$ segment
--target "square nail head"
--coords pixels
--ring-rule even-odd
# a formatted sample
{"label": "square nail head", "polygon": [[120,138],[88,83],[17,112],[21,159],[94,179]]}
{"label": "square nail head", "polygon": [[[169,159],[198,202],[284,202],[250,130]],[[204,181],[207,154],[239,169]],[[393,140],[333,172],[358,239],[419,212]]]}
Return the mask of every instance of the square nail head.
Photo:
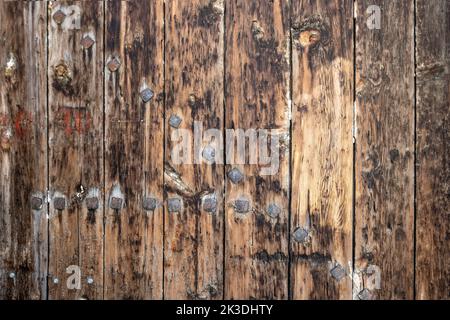
{"label": "square nail head", "polygon": [[151,197],[147,197],[143,199],[143,209],[147,211],[153,211],[156,209],[158,202],[156,198]]}
{"label": "square nail head", "polygon": [[123,200],[120,198],[116,197],[112,197],[110,201],[110,208],[116,210],[120,210],[122,208]]}

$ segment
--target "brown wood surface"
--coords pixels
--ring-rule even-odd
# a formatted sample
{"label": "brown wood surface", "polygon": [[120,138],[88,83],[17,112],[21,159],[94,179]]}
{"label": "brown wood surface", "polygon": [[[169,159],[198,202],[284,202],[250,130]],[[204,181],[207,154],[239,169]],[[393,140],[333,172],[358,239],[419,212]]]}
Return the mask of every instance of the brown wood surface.
{"label": "brown wood surface", "polygon": [[[0,299],[429,299],[450,299],[449,198],[449,103],[450,4],[448,0],[258,0],[144,0],[64,1],[0,1]],[[238,129],[245,144],[245,160],[239,158]],[[274,156],[280,160],[273,173],[268,171]],[[189,150],[176,157],[184,139]]]}
{"label": "brown wood surface", "polygon": [[450,299],[450,251],[449,247],[450,227],[449,201],[450,175],[449,161],[450,149],[449,105],[450,101],[450,76],[449,72],[450,60],[450,2],[445,0],[431,1],[417,0],[416,5],[416,75],[417,79],[416,102],[416,207],[416,299]]}
{"label": "brown wood surface", "polygon": [[[109,299],[162,299],[163,235],[163,211],[162,207],[163,175],[163,11],[163,1],[136,1],[111,1],[106,4],[105,99],[105,244],[105,285],[104,298]],[[148,211],[143,201],[148,198],[156,199],[157,205]],[[142,99],[146,89],[154,93],[150,100]]]}
{"label": "brown wood surface", "polygon": [[[356,113],[355,196],[355,272],[361,273],[361,283],[355,283],[354,294],[358,295],[364,288],[369,289],[371,298],[388,299],[413,299],[414,277],[414,78],[414,7],[412,1],[395,1],[381,0],[375,1],[357,0],[356,5]],[[381,10],[381,20],[380,29],[368,29],[367,24],[368,15],[366,11],[369,5],[378,5]],[[371,290],[364,280],[374,267],[379,269],[381,279],[380,288]]]}
{"label": "brown wood surface", "polygon": [[[75,2],[62,2],[53,2],[49,5],[48,38],[49,43],[48,90],[49,112],[49,229],[49,299],[72,299],[77,298],[98,299],[103,297],[103,159],[103,25],[103,3],[98,1],[92,2],[81,1]],[[80,267],[80,284],[79,289],[67,286],[73,272],[70,266]],[[92,210],[88,209],[88,202],[96,196],[100,207]]]}
{"label": "brown wood surface", "polygon": [[[258,157],[258,164],[250,164],[249,146],[253,143],[246,139],[246,164],[237,164],[237,153],[232,163],[228,162],[226,168],[225,219],[226,223],[225,252],[225,298],[242,299],[288,299],[288,239],[289,225],[288,221],[289,207],[289,156],[290,98],[289,83],[290,77],[289,2],[282,0],[257,2],[228,0],[226,4],[225,101],[226,129],[265,129],[272,130],[271,135],[278,135],[281,146],[279,152],[279,167],[273,175],[262,175],[261,169],[270,165],[260,164],[261,157]],[[239,169],[243,176],[241,181],[233,182],[229,172],[234,169]],[[268,210],[271,205],[276,207],[277,215],[270,216]],[[239,201],[248,201],[248,210],[243,210],[246,205]],[[267,140],[273,140],[270,134]],[[257,150],[260,156],[263,150]]]}
{"label": "brown wood surface", "polygon": [[[222,137],[212,143],[210,139],[200,137],[194,146],[195,122],[204,130],[216,129],[221,134],[224,126],[223,109],[223,74],[224,30],[223,19],[224,5],[222,0],[198,0],[189,2],[183,1],[166,1],[166,40],[165,44],[166,68],[165,76],[166,106],[165,113],[166,117],[165,134],[166,143],[165,156],[165,185],[166,205],[165,209],[164,276],[165,299],[221,299],[223,295],[223,201],[224,180],[223,151],[220,147]],[[187,153],[191,155],[191,163],[178,163],[176,154],[172,154],[181,137],[175,135],[185,129],[191,135],[183,137],[190,141],[191,148]],[[171,204],[176,199],[182,200],[180,210],[175,210]],[[209,147],[214,149],[214,158],[204,157]],[[177,127],[172,121],[178,116],[181,122]],[[210,211],[207,201],[215,201]]]}
{"label": "brown wood surface", "polygon": [[353,155],[352,132],[353,98],[353,36],[352,1],[305,1],[295,2],[292,8],[293,70],[292,82],[293,86],[292,127],[292,207],[291,230],[291,294],[294,299],[351,299],[352,233],[352,161]]}
{"label": "brown wood surface", "polygon": [[0,299],[46,299],[47,253],[47,205],[46,201],[47,179],[47,150],[46,117],[47,113],[46,94],[46,24],[47,18],[45,2],[11,2],[1,1],[0,6],[0,153],[1,158],[0,167]]}

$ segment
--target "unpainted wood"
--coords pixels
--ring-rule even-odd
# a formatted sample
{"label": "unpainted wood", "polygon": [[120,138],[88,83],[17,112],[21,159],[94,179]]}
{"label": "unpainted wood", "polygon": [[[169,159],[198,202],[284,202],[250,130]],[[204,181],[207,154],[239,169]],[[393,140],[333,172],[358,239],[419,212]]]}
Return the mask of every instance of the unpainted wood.
{"label": "unpainted wood", "polygon": [[[414,288],[414,44],[414,3],[410,1],[394,1],[380,0],[374,1],[356,0],[356,133],[355,178],[355,271],[361,279],[353,285],[355,298],[388,299],[412,299]],[[379,30],[372,19],[376,19],[377,9],[369,6],[378,6],[380,14]]]}
{"label": "unpainted wood", "polygon": [[46,193],[47,185],[46,82],[46,24],[47,18],[45,2],[13,2],[1,1],[0,6],[0,170],[0,299],[45,299],[47,290],[46,286],[47,264],[47,212]]}
{"label": "unpainted wood", "polygon": [[292,213],[290,230],[291,236],[291,295],[293,299],[350,299],[352,290],[352,191],[353,161],[352,127],[353,113],[353,1],[338,1],[306,0],[294,2],[292,8],[292,66],[293,70],[292,83],[293,88],[292,123]]}
{"label": "unpainted wood", "polygon": [[49,134],[49,236],[49,299],[99,299],[103,297],[103,203],[104,199],[103,158],[103,26],[103,1],[56,1],[49,4],[48,38],[49,64],[48,68]]}
{"label": "unpainted wood", "polygon": [[[222,0],[199,0],[187,2],[179,0],[166,2],[165,83],[166,96],[165,157],[165,189],[166,201],[165,214],[164,275],[165,299],[221,299],[223,295],[223,221],[224,213],[223,206],[224,172],[222,143],[224,126],[223,105],[224,4]],[[177,152],[178,146],[182,143],[183,139],[189,144],[185,154]],[[181,200],[181,208],[174,208],[171,202]],[[208,135],[208,129],[212,133],[215,139]],[[175,119],[182,120],[177,126]]]}
{"label": "unpainted wood", "polygon": [[[243,130],[254,129],[260,135],[262,129],[268,130],[268,137],[258,136],[264,141],[270,143],[252,152],[248,151],[259,142],[246,139],[246,156],[245,163],[239,163],[236,144],[234,155],[227,152],[225,206],[225,299],[288,299],[288,270],[289,196],[290,176],[289,172],[290,84],[290,56],[289,1],[280,0],[272,1],[246,1],[226,0],[225,103],[226,129]],[[263,156],[269,145],[269,155],[280,162],[270,173],[270,163],[265,163]],[[242,175],[242,179],[233,178],[233,169],[237,169]],[[255,163],[251,165],[250,158],[257,156]],[[233,139],[232,134],[227,131],[227,139]]]}
{"label": "unpainted wood", "polygon": [[416,97],[416,213],[416,299],[450,299],[450,251],[449,247],[450,221],[449,207],[450,169],[449,165],[450,145],[449,107],[450,101],[450,76],[449,72],[450,62],[450,3],[444,0],[434,1],[417,0],[416,5],[416,77],[417,84]]}
{"label": "unpainted wood", "polygon": [[107,1],[106,6],[105,100],[105,192],[105,299],[161,299],[163,291],[163,156],[163,127],[164,123],[163,103],[164,99],[163,82],[163,18],[163,1],[136,1]]}

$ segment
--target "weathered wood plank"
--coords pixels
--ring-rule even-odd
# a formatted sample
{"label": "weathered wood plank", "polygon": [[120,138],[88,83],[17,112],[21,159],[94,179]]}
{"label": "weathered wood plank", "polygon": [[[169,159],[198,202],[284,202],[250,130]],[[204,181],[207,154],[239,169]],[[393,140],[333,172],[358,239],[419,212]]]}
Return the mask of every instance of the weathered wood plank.
{"label": "weathered wood plank", "polygon": [[[414,138],[414,37],[414,5],[413,1],[357,0],[356,37],[356,105],[355,206],[355,271],[364,280],[354,284],[354,298],[405,299],[413,299],[414,257]],[[377,276],[382,276],[379,288],[376,282]],[[379,11],[380,23],[377,27],[377,15]]]}
{"label": "weathered wood plank", "polygon": [[46,122],[47,109],[46,98],[46,36],[47,6],[45,2],[11,2],[1,1],[0,6],[0,84],[0,198],[0,299],[46,299],[47,255],[47,205],[46,200],[47,178],[47,145]]}
{"label": "weathered wood plank", "polygon": [[293,40],[292,57],[293,70],[292,143],[292,177],[291,262],[291,293],[293,299],[351,299],[352,235],[352,195],[353,145],[352,141],[353,91],[353,2],[348,0],[340,1],[305,0],[294,3],[292,9],[292,36]]}
{"label": "weathered wood plank", "polygon": [[[49,293],[49,299],[73,299],[78,298],[97,299],[103,297],[103,200],[104,196],[103,159],[103,23],[103,1],[71,1],[69,2],[53,2],[49,8],[49,58],[48,77],[50,82],[48,87],[49,115],[49,186],[50,196]],[[67,270],[72,265],[75,269]]]}
{"label": "weathered wood plank", "polygon": [[163,191],[163,54],[163,1],[136,1],[108,1],[106,5],[105,132],[105,175],[107,195],[105,205],[105,299],[162,299],[163,235],[163,211],[162,207]]}
{"label": "weathered wood plank", "polygon": [[417,132],[416,149],[416,201],[417,205],[416,222],[416,295],[417,299],[450,299],[450,252],[449,248],[450,222],[449,206],[450,170],[449,164],[450,144],[449,110],[450,98],[450,75],[449,71],[450,63],[450,2],[446,0],[431,1],[417,0],[416,5],[416,72],[417,80],[416,103],[416,128]]}
{"label": "weathered wood plank", "polygon": [[[179,0],[166,2],[166,113],[166,147],[165,188],[167,203],[165,210],[165,244],[164,283],[166,299],[221,299],[223,295],[223,204],[224,176],[222,137],[224,125],[223,110],[223,63],[224,41],[223,16],[224,6],[222,0],[197,0],[188,2]],[[178,152],[181,138],[190,145],[184,154]],[[176,208],[176,201],[181,201],[181,208]],[[177,119],[182,121],[177,125]]]}
{"label": "weathered wood plank", "polygon": [[[246,1],[226,0],[226,51],[225,56],[226,116],[227,141],[235,141],[231,129],[247,131],[252,136],[250,129],[254,129],[253,136],[248,139],[241,135],[241,142],[247,140],[245,161],[239,161],[239,155],[243,156],[236,145],[234,152],[227,150],[227,166],[225,210],[226,214],[225,283],[225,297],[235,299],[288,299],[288,262],[289,162],[290,94],[289,87],[290,77],[289,2],[284,0],[266,1]],[[270,142],[269,162],[263,158]],[[267,136],[260,130],[268,129]]]}

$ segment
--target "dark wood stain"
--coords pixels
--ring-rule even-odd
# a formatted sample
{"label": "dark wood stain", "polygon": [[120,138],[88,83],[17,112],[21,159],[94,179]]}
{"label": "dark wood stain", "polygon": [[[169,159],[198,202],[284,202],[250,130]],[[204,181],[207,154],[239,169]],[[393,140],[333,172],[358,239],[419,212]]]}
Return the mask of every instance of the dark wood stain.
{"label": "dark wood stain", "polygon": [[[64,1],[0,1],[0,299],[449,299],[450,256],[449,181],[449,102],[450,3],[445,0],[425,1],[353,0],[262,0],[258,1],[214,0]],[[262,164],[178,164],[172,157],[174,128],[170,119],[174,114],[181,118],[180,128],[193,135],[196,121],[202,121],[204,130],[213,128],[225,135],[225,129],[275,129],[279,138],[279,171],[273,175],[261,175]],[[367,24],[370,4],[381,8],[381,29],[370,29]],[[81,289],[68,289],[69,266],[80,267]],[[234,167],[242,171],[242,181],[232,182],[228,174]],[[156,208],[144,205],[144,200],[156,199]],[[149,101],[144,101],[144,88],[153,93]],[[379,275],[380,288],[372,286]],[[60,9],[67,16],[54,15]],[[203,140],[201,150],[209,144]]]}

